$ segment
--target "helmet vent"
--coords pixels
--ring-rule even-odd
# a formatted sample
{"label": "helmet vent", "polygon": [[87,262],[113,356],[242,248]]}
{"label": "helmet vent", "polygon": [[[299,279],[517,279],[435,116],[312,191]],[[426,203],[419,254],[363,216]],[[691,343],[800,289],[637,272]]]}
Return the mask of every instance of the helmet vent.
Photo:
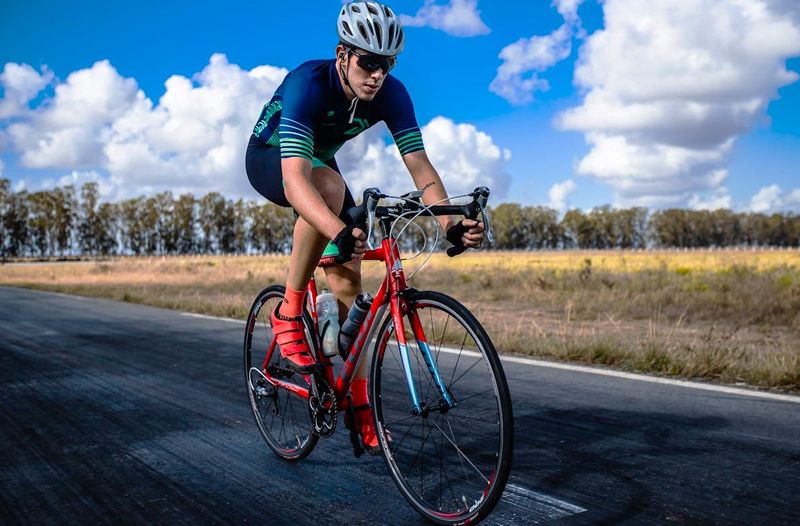
{"label": "helmet vent", "polygon": [[388,43],[391,47],[391,45],[394,40],[395,32],[395,28],[393,25],[388,28]]}
{"label": "helmet vent", "polygon": [[342,25],[344,30],[345,30],[348,35],[353,35],[353,32],[349,25],[348,26],[347,22],[342,21]]}
{"label": "helmet vent", "polygon": [[371,42],[371,40],[367,30],[365,26],[360,20],[357,24],[358,29],[360,34],[361,34],[362,38],[368,42]]}
{"label": "helmet vent", "polygon": [[370,14],[377,15],[379,14],[377,8],[373,5],[370,3],[366,3],[367,9]]}
{"label": "helmet vent", "polygon": [[357,5],[351,5],[350,8],[353,12],[360,13],[361,13],[360,7]]}
{"label": "helmet vent", "polygon": [[382,41],[382,33],[381,26],[378,24],[373,24],[374,31],[377,41],[379,44],[379,46]]}

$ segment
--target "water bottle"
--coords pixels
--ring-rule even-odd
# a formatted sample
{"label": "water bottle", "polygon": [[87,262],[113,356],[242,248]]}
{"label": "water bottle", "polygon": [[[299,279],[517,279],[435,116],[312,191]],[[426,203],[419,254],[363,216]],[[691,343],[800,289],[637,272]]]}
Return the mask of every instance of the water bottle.
{"label": "water bottle", "polygon": [[322,354],[327,357],[331,357],[337,355],[337,336],[339,331],[338,304],[335,296],[325,288],[317,297],[316,306],[320,335],[322,343]]}
{"label": "water bottle", "polygon": [[371,306],[373,299],[369,293],[361,293],[356,298],[342,326],[338,336],[339,353],[345,359],[355,338]]}

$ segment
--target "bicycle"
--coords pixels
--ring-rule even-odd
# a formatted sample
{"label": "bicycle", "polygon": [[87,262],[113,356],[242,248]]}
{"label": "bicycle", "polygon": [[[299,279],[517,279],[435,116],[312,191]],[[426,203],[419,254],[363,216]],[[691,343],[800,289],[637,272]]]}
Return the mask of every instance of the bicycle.
{"label": "bicycle", "polygon": [[[389,197],[374,188],[365,190],[362,204],[348,211],[353,224],[367,224],[370,241],[375,218],[381,227],[382,239],[379,247],[369,246],[362,260],[384,261],[387,273],[348,352],[338,375],[334,375],[332,360],[322,354],[316,308],[317,289],[313,276],[309,282],[303,314],[308,341],[319,362],[315,374],[297,374],[284,365],[270,330],[270,314],[282,297],[284,288],[275,284],[259,293],[248,315],[244,343],[244,367],[249,399],[258,428],[270,449],[282,459],[297,461],[309,455],[320,438],[334,434],[339,411],[353,418],[348,388],[368,342],[375,341],[369,375],[369,394],[381,452],[392,477],[403,496],[417,513],[434,523],[449,525],[474,524],[487,516],[500,499],[509,476],[513,449],[513,417],[508,387],[498,355],[484,329],[470,311],[454,299],[440,292],[415,290],[407,285],[394,226],[400,217],[411,223],[419,216],[462,215],[473,219],[482,213],[489,242],[493,238],[485,206],[490,190],[482,187],[467,195],[473,199],[468,205],[422,205],[420,191],[400,196],[397,204],[378,207],[378,200]],[[357,435],[351,430],[350,436],[356,458],[363,452]],[[465,249],[449,248],[451,256]]]}

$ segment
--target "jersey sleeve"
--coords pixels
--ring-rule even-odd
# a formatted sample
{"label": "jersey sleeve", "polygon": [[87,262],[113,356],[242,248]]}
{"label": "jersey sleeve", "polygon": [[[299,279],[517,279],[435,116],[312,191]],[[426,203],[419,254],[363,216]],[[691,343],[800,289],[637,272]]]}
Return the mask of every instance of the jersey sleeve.
{"label": "jersey sleeve", "polygon": [[281,158],[299,157],[311,160],[314,149],[313,118],[315,105],[317,101],[312,89],[314,84],[304,75],[299,72],[285,79],[283,89],[283,104],[278,129],[281,153]]}
{"label": "jersey sleeve", "polygon": [[421,133],[416,120],[412,101],[404,85],[399,81],[394,79],[387,94],[386,101],[386,113],[384,119],[402,156],[411,153],[424,149]]}

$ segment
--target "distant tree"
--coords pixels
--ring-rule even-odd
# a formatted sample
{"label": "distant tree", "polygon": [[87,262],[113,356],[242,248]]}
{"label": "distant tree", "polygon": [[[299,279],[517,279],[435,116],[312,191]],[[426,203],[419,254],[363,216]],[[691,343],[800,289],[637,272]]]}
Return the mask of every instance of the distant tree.
{"label": "distant tree", "polygon": [[175,235],[176,251],[181,254],[189,254],[195,252],[197,242],[195,228],[196,215],[195,208],[195,199],[193,195],[187,193],[179,196],[174,205],[173,225],[172,229]]}
{"label": "distant tree", "polygon": [[112,203],[101,203],[97,211],[97,223],[95,231],[95,243],[97,251],[102,255],[112,255],[118,252],[119,220],[119,205]]}
{"label": "distant tree", "polygon": [[217,216],[217,222],[216,229],[218,233],[219,243],[219,250],[225,253],[235,253],[243,251],[246,242],[245,221],[246,219],[243,202],[240,198],[238,201],[226,200],[221,215]]}
{"label": "distant tree", "polygon": [[79,247],[82,253],[96,255],[99,250],[98,238],[100,234],[100,222],[97,211],[98,206],[99,194],[98,184],[95,182],[87,182],[82,186],[80,191],[81,199],[79,207],[79,213],[77,230],[78,234]]}
{"label": "distant tree", "polygon": [[142,208],[144,201],[144,197],[137,197],[121,201],[116,210],[118,214],[121,233],[120,231],[123,249],[131,252],[136,255],[141,255],[145,253],[147,241],[147,235],[142,217],[143,213]]}
{"label": "distant tree", "polygon": [[5,248],[9,256],[22,256],[26,254],[29,249],[30,243],[29,220],[30,213],[28,196],[26,192],[22,191],[17,193],[9,193],[7,199],[7,207],[2,218],[2,222],[7,235]]}
{"label": "distant tree", "polygon": [[710,212],[710,221],[711,225],[710,236],[710,246],[723,247],[735,246],[739,242],[740,232],[739,218],[736,214],[726,209],[718,209]]}
{"label": "distant tree", "polygon": [[615,220],[615,212],[611,209],[610,205],[604,205],[590,210],[586,217],[592,231],[592,240],[590,244],[591,248],[603,249],[616,247],[618,242],[618,229]]}
{"label": "distant tree", "polygon": [[528,248],[530,241],[530,225],[522,207],[516,203],[502,203],[492,210],[491,215],[494,222],[494,227],[497,244],[497,249],[521,249]]}
{"label": "distant tree", "polygon": [[522,210],[524,220],[527,224],[528,239],[525,245],[529,248],[544,249],[557,247],[562,236],[562,228],[559,224],[557,211],[551,208],[539,206],[532,207],[528,206]]}
{"label": "distant tree", "polygon": [[55,237],[54,229],[56,224],[54,210],[52,203],[52,196],[46,191],[40,191],[28,195],[28,207],[30,211],[29,227],[29,231],[31,235],[31,247],[41,256],[52,255],[54,246],[53,241]]}
{"label": "distant tree", "polygon": [[595,235],[592,223],[582,211],[578,209],[572,209],[566,212],[560,223],[563,234],[563,244],[565,248],[580,248],[584,249],[593,247]]}
{"label": "distant tree", "polygon": [[171,192],[167,191],[159,193],[155,197],[155,208],[158,214],[158,220],[156,224],[156,233],[158,241],[158,254],[171,254],[176,252],[178,235],[175,229],[175,204],[173,196]]}
{"label": "distant tree", "polygon": [[680,209],[666,209],[655,212],[651,217],[650,226],[653,238],[657,245],[663,247],[678,247],[683,248],[689,246],[690,228],[687,218],[687,211]]}
{"label": "distant tree", "polygon": [[220,242],[220,223],[224,221],[223,214],[224,216],[226,202],[224,197],[217,192],[210,192],[202,197],[198,202],[198,219],[201,230],[203,234],[201,245],[203,253],[214,253],[219,250]]}
{"label": "distant tree", "polygon": [[10,204],[12,196],[10,189],[10,182],[8,179],[0,178],[0,258],[4,258],[8,255],[9,233],[6,223],[5,218],[10,208]]}
{"label": "distant tree", "polygon": [[64,255],[65,251],[69,251],[73,247],[74,235],[74,229],[78,213],[78,201],[76,195],[75,188],[71,185],[67,185],[62,188],[57,188],[49,192],[50,196],[50,201],[53,208],[52,215],[55,223],[53,228],[54,234],[54,243],[60,255]]}

